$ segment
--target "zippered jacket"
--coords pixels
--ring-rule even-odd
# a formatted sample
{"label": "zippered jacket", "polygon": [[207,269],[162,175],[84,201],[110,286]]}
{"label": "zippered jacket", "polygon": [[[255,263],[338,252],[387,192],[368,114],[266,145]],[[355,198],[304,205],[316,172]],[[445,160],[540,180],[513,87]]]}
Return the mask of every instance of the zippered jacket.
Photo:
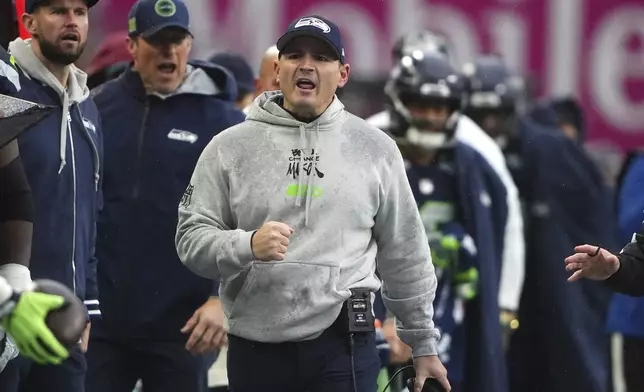
{"label": "zippered jacket", "polygon": [[201,152],[217,133],[244,120],[244,115],[235,106],[236,84],[227,70],[207,63],[194,61],[189,64],[186,79],[176,91],[167,95],[147,93],[137,72],[129,68],[118,78],[100,86],[92,92],[102,117],[105,142],[105,176],[103,190],[106,203],[98,222],[97,256],[99,261],[98,276],[102,314],[102,329],[92,331],[112,339],[121,337],[167,341],[183,340],[186,336],[179,331],[195,311],[212,295],[218,295],[218,282],[192,274],[180,261],[174,243],[178,217],[177,210]]}
{"label": "zippered jacket", "polygon": [[71,64],[67,87],[63,86],[35,55],[28,40],[17,39],[9,44],[9,53],[2,50],[0,54],[0,93],[39,103],[61,108],[18,138],[21,157],[33,195],[35,211],[33,239],[30,267],[32,279],[52,279],[63,283],[72,289],[80,299],[84,300],[91,316],[101,314],[98,309],[96,277],[96,260],[93,256],[96,231],[96,216],[101,204],[102,139],[98,111],[86,86],[87,75]]}

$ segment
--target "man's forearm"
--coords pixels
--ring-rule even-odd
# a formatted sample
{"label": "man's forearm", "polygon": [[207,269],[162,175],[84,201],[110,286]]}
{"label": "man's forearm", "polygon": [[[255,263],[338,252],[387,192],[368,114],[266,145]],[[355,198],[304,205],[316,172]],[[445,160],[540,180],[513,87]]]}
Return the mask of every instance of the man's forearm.
{"label": "man's forearm", "polygon": [[437,351],[436,344],[440,335],[433,322],[433,308],[430,298],[433,299],[433,291],[431,289],[415,298],[399,299],[388,298],[383,292],[383,300],[388,309],[391,309],[392,314],[396,316],[396,325],[400,339],[409,346],[412,347],[414,357],[430,355],[436,355]]}
{"label": "man's forearm", "polygon": [[24,169],[18,153],[18,144],[14,141],[0,150],[0,275],[4,276],[16,290],[25,290],[31,283],[30,273],[28,268],[31,254],[34,208],[30,189]]}
{"label": "man's forearm", "polygon": [[31,244],[33,229],[33,223],[25,221],[9,221],[5,222],[0,222],[0,248],[0,266],[8,264],[19,264],[28,267],[31,253]]}
{"label": "man's forearm", "polygon": [[605,282],[612,290],[632,296],[644,296],[644,253],[642,249],[642,243],[634,242],[627,245],[621,253],[617,255],[620,262],[620,268],[609,278]]}
{"label": "man's forearm", "polygon": [[[34,212],[33,203],[30,188],[19,155],[0,167],[0,245],[0,265],[12,263],[28,266],[30,257],[33,228],[32,224]],[[4,148],[0,151],[4,159],[8,153],[8,149]]]}
{"label": "man's forearm", "polygon": [[5,278],[15,289],[20,291],[28,289],[32,282],[29,268],[29,263],[31,252],[32,223],[23,221],[11,221],[7,222],[0,222],[0,256],[0,276]]}

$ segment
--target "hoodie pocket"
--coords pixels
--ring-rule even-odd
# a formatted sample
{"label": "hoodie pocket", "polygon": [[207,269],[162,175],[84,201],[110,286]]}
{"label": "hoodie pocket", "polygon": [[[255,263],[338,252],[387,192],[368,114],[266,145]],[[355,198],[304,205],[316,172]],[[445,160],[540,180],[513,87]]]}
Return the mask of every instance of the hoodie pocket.
{"label": "hoodie pocket", "polygon": [[252,340],[274,342],[304,339],[322,331],[332,324],[339,312],[341,305],[346,299],[337,289],[339,278],[339,267],[330,264],[293,262],[254,262],[239,293],[235,299],[228,317],[231,334]]}

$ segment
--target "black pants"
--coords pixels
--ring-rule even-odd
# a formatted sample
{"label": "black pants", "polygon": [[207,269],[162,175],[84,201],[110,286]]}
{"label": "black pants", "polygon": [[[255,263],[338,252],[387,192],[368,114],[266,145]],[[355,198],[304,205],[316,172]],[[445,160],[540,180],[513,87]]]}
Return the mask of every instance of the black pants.
{"label": "black pants", "polygon": [[20,356],[10,361],[2,372],[0,372],[0,391],[5,392],[84,392],[85,388],[84,381],[87,368],[85,358],[78,348],[70,350],[70,357],[60,365],[39,365],[26,358]]}
{"label": "black pants", "polygon": [[144,392],[207,392],[207,374],[208,368],[213,361],[207,356],[194,356],[185,349],[183,342],[136,341],[114,341],[101,338],[93,338],[90,342],[87,354],[88,369],[86,380],[86,392],[132,392],[137,380],[142,379]]}
{"label": "black pants", "polygon": [[624,354],[623,352],[624,370],[624,376],[628,392],[644,392],[644,339],[623,336],[623,340]]}
{"label": "black pants", "polygon": [[[309,341],[272,344],[255,342],[229,335],[228,361],[227,366],[230,392],[354,392],[351,377],[351,368],[348,332],[337,322],[319,337]],[[375,342],[374,332],[356,334],[354,338],[355,346],[355,353],[354,357],[357,392],[377,392],[377,379],[381,365]]]}

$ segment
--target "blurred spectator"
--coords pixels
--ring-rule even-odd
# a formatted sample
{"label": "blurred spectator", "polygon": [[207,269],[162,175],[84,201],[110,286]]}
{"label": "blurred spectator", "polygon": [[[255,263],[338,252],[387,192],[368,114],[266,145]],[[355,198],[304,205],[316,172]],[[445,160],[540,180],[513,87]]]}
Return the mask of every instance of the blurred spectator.
{"label": "blurred spectator", "polygon": [[534,108],[529,113],[531,119],[548,129],[557,133],[563,133],[568,139],[584,148],[588,156],[599,170],[605,184],[610,188],[614,188],[616,178],[621,166],[622,158],[618,149],[605,141],[587,143],[587,129],[583,109],[574,97],[545,98],[537,102]]}
{"label": "blurred spectator", "polygon": [[88,87],[92,89],[105,82],[117,77],[129,67],[132,57],[127,48],[126,42],[127,36],[127,31],[121,31],[109,34],[101,44],[96,54],[92,59],[85,71],[88,75]]}
{"label": "blurred spectator", "polygon": [[255,79],[253,69],[243,57],[239,55],[228,53],[220,53],[212,56],[209,60],[212,63],[223,67],[230,71],[235,79],[237,86],[237,99],[236,103],[239,109],[242,110],[246,107],[251,104],[255,97]]}
{"label": "blurred spectator", "polygon": [[586,138],[586,129],[582,109],[577,100],[571,97],[565,97],[567,98],[554,99],[552,102],[552,106],[555,111],[557,118],[557,123],[564,133],[568,138],[579,143],[583,143]]}
{"label": "blurred spectator", "polygon": [[275,69],[275,64],[278,59],[279,51],[276,46],[272,46],[267,49],[262,58],[258,77],[255,82],[255,88],[256,96],[260,95],[264,92],[278,90],[280,89]]}

